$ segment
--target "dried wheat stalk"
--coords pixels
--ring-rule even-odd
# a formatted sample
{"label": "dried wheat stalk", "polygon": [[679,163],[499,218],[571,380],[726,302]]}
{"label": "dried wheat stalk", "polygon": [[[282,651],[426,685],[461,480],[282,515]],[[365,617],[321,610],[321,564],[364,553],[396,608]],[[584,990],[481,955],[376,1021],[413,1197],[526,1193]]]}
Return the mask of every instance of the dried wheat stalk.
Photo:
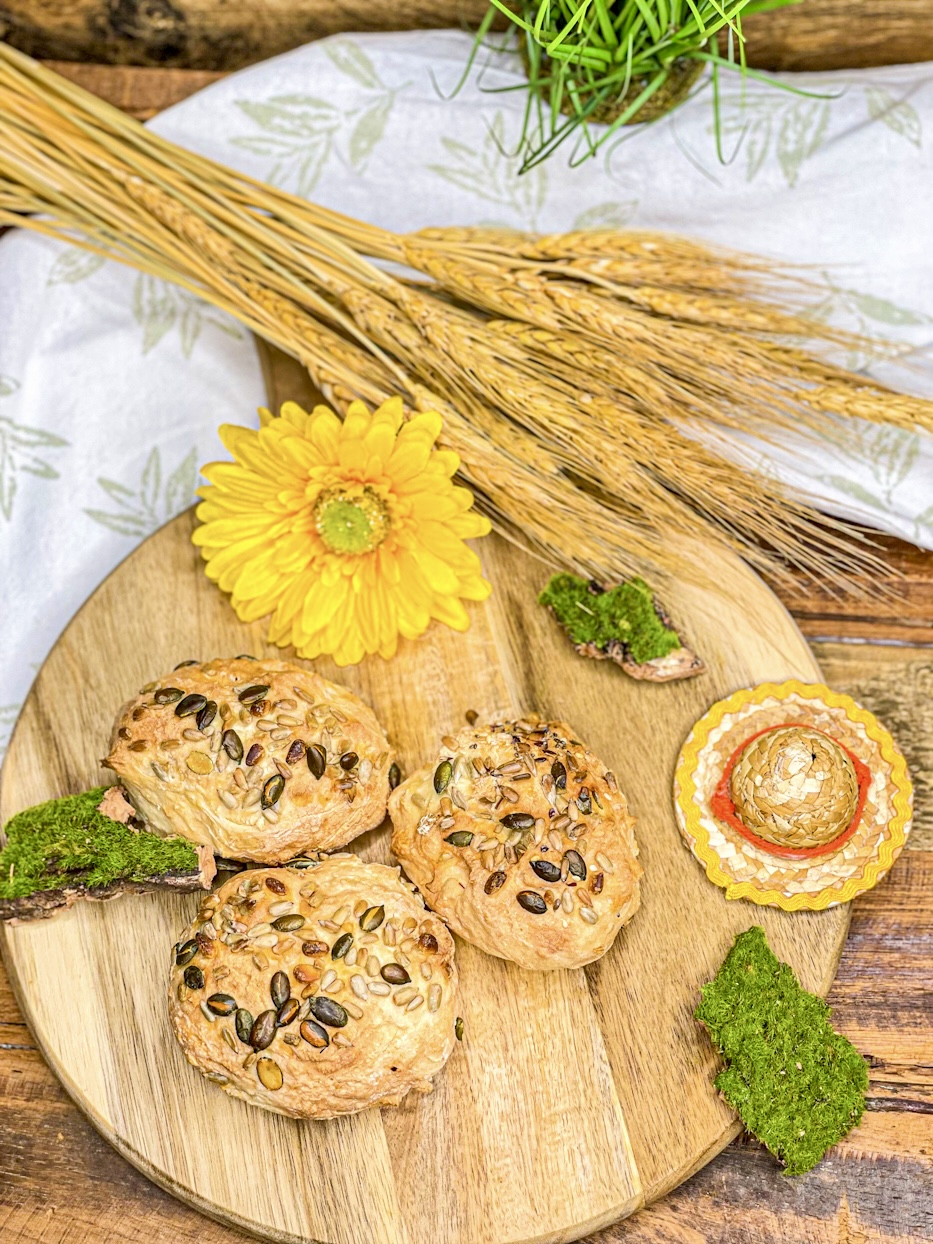
{"label": "dried wheat stalk", "polygon": [[[15,51],[0,44],[0,224],[17,224],[78,243],[186,287],[298,358],[338,407],[357,397],[374,403],[398,391],[412,407],[442,412],[445,443],[461,457],[461,473],[500,528],[551,562],[611,581],[634,571],[696,573],[683,548],[698,537],[739,553],[759,568],[780,577],[793,564],[819,580],[839,583],[855,570],[871,572],[873,556],[850,532],[789,497],[777,483],[733,465],[715,448],[727,428],[771,436],[776,428],[808,425],[826,436],[845,438],[847,416],[933,429],[932,404],[888,391],[812,352],[812,338],[827,346],[851,343],[844,334],[812,323],[793,310],[806,274],[779,271],[756,257],[714,251],[685,239],[635,232],[578,233],[541,237],[499,230],[434,229],[403,237],[322,209],[175,146]],[[394,260],[416,269],[425,280],[407,283],[388,274],[372,260]]]}

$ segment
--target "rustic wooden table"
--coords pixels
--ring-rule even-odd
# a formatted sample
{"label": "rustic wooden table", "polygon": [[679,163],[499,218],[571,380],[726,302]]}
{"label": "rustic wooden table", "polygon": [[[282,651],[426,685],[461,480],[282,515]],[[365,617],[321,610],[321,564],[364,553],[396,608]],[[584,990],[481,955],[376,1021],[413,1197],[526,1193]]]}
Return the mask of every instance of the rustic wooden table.
{"label": "rustic wooden table", "polygon": [[[899,595],[882,604],[855,595],[839,602],[804,586],[780,593],[809,640],[829,684],[856,697],[881,716],[906,752],[916,784],[916,818],[909,846],[884,884],[854,904],[850,934],[830,998],[835,1023],[871,1062],[868,1108],[861,1125],[809,1175],[786,1180],[770,1155],[753,1142],[737,1142],[669,1197],[587,1244],[907,1244],[933,1240],[933,602],[933,556],[887,540],[884,553]],[[5,1244],[52,1244],[109,1242],[231,1244],[248,1238],[202,1217],[157,1188],[107,1146],[81,1115],[41,1059],[0,968],[0,1240]],[[71,57],[97,54],[139,63],[198,64],[205,68],[133,68],[67,63],[55,67],[138,116],[148,117],[216,78],[210,43],[191,36],[187,52],[151,56],[145,35],[180,21],[201,37],[211,15],[227,30],[246,21],[248,7],[212,0],[142,4],[88,0],[0,0],[0,32],[33,52]],[[809,0],[801,9],[779,14],[767,29],[760,18],[754,41],[757,63],[798,68],[933,58],[933,0]],[[266,0],[264,32],[245,53],[233,40],[226,65],[270,54],[313,34],[367,24],[339,0]],[[463,9],[458,0],[406,0],[391,23],[369,20],[369,26],[453,22]]]}

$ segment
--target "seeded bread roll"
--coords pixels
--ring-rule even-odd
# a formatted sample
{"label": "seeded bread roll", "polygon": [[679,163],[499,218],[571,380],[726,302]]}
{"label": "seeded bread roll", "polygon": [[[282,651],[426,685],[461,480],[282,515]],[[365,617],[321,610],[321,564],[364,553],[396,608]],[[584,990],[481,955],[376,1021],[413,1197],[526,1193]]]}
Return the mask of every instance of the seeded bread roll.
{"label": "seeded bread roll", "polygon": [[639,906],[639,867],[631,814],[614,777],[565,723],[530,720],[463,729],[456,737],[445,737],[434,761],[401,784],[390,796],[389,809],[393,824],[392,849],[429,904],[459,935],[491,954],[532,970],[577,968],[600,958]]}
{"label": "seeded bread roll", "polygon": [[234,658],[187,664],[149,685],[121,709],[113,729],[110,754],[105,761],[120,777],[133,802],[152,829],[207,844],[224,857],[267,863],[284,862],[305,852],[339,847],[382,822],[386,808],[392,752],[375,715],[357,696],[306,669],[281,661]]}
{"label": "seeded bread roll", "polygon": [[255,869],[233,877],[203,902],[197,919],[185,930],[173,952],[169,1000],[170,1019],[187,1060],[231,1095],[290,1117],[323,1119],[357,1112],[370,1106],[398,1105],[410,1090],[432,1091],[431,1078],[442,1069],[455,1043],[457,979],[452,936],[394,869],[339,855],[307,869]]}

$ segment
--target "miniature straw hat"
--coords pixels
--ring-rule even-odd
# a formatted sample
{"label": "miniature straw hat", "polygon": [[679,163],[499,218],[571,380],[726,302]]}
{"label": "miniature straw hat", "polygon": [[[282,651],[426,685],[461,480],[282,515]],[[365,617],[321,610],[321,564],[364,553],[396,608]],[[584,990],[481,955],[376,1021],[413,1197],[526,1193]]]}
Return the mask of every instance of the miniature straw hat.
{"label": "miniature straw hat", "polygon": [[857,702],[824,686],[791,680],[782,684],[767,683],[740,691],[717,703],[697,722],[683,746],[676,768],[674,787],[676,813],[685,841],[712,881],[726,890],[726,898],[740,898],[789,910],[820,910],[847,901],[875,885],[886,874],[904,845],[911,826],[912,788],[905,761],[888,731]]}

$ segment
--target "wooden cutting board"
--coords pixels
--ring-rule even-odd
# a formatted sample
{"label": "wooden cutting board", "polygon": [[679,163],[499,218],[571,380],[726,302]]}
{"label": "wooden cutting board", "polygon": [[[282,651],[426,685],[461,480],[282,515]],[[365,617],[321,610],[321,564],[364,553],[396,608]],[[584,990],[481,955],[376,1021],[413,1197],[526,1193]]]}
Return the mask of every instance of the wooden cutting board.
{"label": "wooden cutting board", "polygon": [[[735,559],[709,558],[716,590],[677,585],[665,601],[709,666],[699,679],[660,687],[631,681],[615,665],[581,660],[534,598],[548,572],[499,537],[479,544],[494,596],[472,610],[472,627],[464,636],[436,626],[388,663],[375,659],[341,672],[324,660],[315,666],[370,701],[396,745],[404,772],[417,766],[472,707],[484,717],[533,709],[567,719],[616,772],[634,810],[644,870],[642,908],[605,958],[584,971],[528,974],[458,941],[465,1034],[430,1097],[411,1096],[401,1107],[325,1123],[296,1123],[229,1099],[186,1064],[170,1033],[165,1002],[170,947],[197,907],[197,897],[156,895],[78,906],[52,919],[0,931],[6,969],[44,1056],[91,1121],[120,1152],[156,1182],[206,1213],[274,1240],[358,1244],[510,1244],[576,1239],[661,1196],[714,1156],[739,1129],[711,1085],[718,1061],[692,1015],[700,985],[714,974],[737,932],[758,922],[809,990],[827,992],[845,937],[849,909],[790,914],[725,900],[682,846],[670,801],[673,767],[683,737],[711,702],[743,685],[792,677],[818,681],[820,672],[789,616],[763,583]],[[189,512],[148,539],[102,584],[65,631],[40,672],[16,729],[3,770],[0,815],[108,779],[98,767],[117,708],[144,683],[185,659],[239,653],[268,654],[261,626],[243,626],[204,575],[190,536],[195,521]],[[354,848],[368,860],[388,858],[387,829],[359,838]]]}

